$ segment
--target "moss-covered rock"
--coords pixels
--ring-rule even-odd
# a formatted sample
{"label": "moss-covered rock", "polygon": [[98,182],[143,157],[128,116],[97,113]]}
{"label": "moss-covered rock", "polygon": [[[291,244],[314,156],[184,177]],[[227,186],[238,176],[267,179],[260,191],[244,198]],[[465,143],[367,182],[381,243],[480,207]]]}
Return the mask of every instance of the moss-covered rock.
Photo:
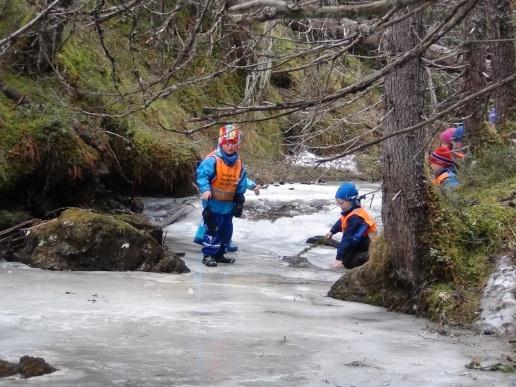
{"label": "moss-covered rock", "polygon": [[97,214],[87,210],[73,208],[65,211],[57,218],[31,228],[27,237],[24,248],[16,254],[17,259],[32,266],[52,270],[104,270],[123,271],[130,270],[161,271],[181,273],[190,271],[178,256],[172,255],[166,256],[163,247],[148,232],[156,234],[156,228],[135,216],[117,216]]}

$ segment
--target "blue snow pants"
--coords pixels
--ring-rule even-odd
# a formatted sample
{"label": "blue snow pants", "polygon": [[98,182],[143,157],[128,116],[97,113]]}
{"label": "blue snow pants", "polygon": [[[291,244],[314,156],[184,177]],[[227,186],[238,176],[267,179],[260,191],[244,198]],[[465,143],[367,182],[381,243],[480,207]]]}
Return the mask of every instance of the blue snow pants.
{"label": "blue snow pants", "polygon": [[208,256],[217,257],[225,254],[233,233],[233,225],[232,221],[233,217],[233,213],[227,214],[221,214],[212,212],[216,226],[216,230],[211,230],[207,229],[203,239],[203,245],[202,250],[203,256]]}

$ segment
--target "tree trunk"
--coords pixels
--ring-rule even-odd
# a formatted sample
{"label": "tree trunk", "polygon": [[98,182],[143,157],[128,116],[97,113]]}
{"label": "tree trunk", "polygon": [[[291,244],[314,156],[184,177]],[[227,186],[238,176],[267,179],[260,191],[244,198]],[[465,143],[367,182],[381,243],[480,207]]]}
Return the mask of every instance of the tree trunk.
{"label": "tree trunk", "polygon": [[[516,59],[514,41],[510,41],[514,36],[511,18],[512,9],[510,0],[487,0],[487,8],[489,35],[489,39],[500,40],[506,40],[491,43],[490,47],[491,55],[491,64],[493,83],[516,73],[515,57]],[[516,81],[505,85],[497,89],[494,93],[496,120],[497,125],[504,123],[507,119],[514,118],[516,102]]]}
{"label": "tree trunk", "polygon": [[[429,131],[426,127],[416,132],[393,137],[383,142],[382,153],[383,194],[382,213],[385,239],[388,247],[388,256],[398,284],[405,287],[409,292],[415,292],[422,278],[423,260],[428,250],[421,238],[429,225],[428,216],[429,202],[427,180],[425,174],[425,147],[429,139]],[[408,62],[402,67],[396,69],[384,79],[386,112],[390,112],[383,121],[384,137],[422,121],[425,109],[426,74],[422,60],[418,58]],[[416,45],[423,34],[422,14],[418,13],[393,26],[388,47],[391,54],[398,54],[408,51]]]}
{"label": "tree trunk", "polygon": [[[467,65],[464,75],[464,90],[466,94],[472,94],[486,87],[486,80],[484,75],[486,72],[486,45],[478,42],[472,42],[467,44],[464,56]],[[465,112],[466,118],[464,123],[466,129],[465,133],[467,142],[473,151],[483,142],[485,126],[483,124],[486,119],[487,109],[486,110],[487,95],[485,94],[469,102],[465,107]],[[465,41],[478,41],[485,40],[486,36],[485,10],[484,1],[480,0],[466,18],[465,23],[464,37]]]}

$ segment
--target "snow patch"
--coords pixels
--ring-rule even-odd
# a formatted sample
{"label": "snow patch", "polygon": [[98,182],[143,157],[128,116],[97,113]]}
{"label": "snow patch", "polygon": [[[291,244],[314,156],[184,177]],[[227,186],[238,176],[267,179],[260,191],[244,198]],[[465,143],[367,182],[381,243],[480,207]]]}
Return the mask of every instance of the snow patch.
{"label": "snow patch", "polygon": [[[321,163],[320,166],[321,167],[339,170],[352,171],[350,172],[358,173],[358,169],[356,164],[354,155],[350,155],[334,160]],[[319,161],[328,158],[332,156],[321,157],[309,152],[305,151],[296,155],[287,157],[287,161],[295,165],[300,166],[307,166],[312,167],[316,166]]]}
{"label": "snow patch", "polygon": [[516,267],[512,264],[510,256],[504,256],[499,259],[496,270],[491,276],[484,292],[484,297],[481,303],[482,311],[480,321],[480,326],[483,332],[488,333],[499,333],[503,334],[513,332],[516,327],[515,321],[516,315],[516,300],[513,292],[516,288]]}

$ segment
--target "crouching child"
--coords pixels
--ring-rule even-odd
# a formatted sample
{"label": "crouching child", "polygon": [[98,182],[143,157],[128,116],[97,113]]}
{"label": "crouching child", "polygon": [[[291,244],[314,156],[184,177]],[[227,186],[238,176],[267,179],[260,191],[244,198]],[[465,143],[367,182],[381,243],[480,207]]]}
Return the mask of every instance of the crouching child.
{"label": "crouching child", "polygon": [[334,225],[326,235],[326,238],[331,239],[334,234],[341,232],[344,234],[338,247],[336,259],[332,266],[335,269],[344,267],[348,269],[360,266],[367,262],[369,258],[370,234],[376,232],[377,226],[372,216],[366,210],[361,207],[356,186],[350,182],[344,182],[337,190],[335,197],[337,203],[341,209],[341,217]]}

